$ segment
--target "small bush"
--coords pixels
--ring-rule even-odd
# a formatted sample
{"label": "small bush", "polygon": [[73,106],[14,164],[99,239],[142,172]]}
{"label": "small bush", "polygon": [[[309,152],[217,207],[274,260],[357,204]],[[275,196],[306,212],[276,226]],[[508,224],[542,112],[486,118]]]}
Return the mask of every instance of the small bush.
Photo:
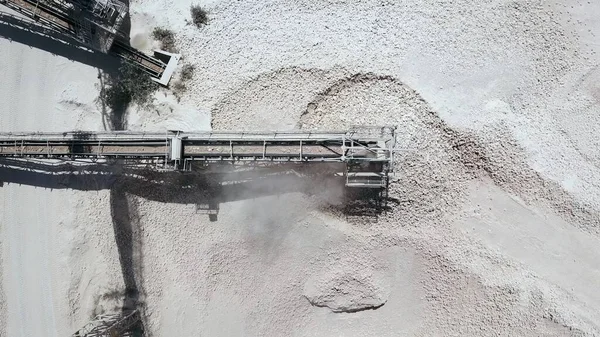
{"label": "small bush", "polygon": [[208,14],[206,10],[205,10],[201,7],[197,5],[192,5],[190,10],[193,23],[198,27],[200,27],[208,22]]}
{"label": "small bush", "polygon": [[166,51],[171,52],[176,52],[175,43],[175,36],[174,32],[166,28],[156,27],[152,33],[153,38],[161,42],[161,48]]}
{"label": "small bush", "polygon": [[151,80],[150,75],[133,65],[128,63],[124,63],[119,70],[120,71],[118,84],[122,87],[124,91],[131,99],[131,101],[141,106],[148,106],[152,101],[152,95],[158,88],[158,84]]}
{"label": "small bush", "polygon": [[179,102],[182,96],[185,91],[187,91],[187,87],[185,83],[186,82],[192,79],[194,74],[195,68],[192,64],[183,64],[181,72],[178,81],[175,81],[171,86],[171,90]]}
{"label": "small bush", "polygon": [[182,67],[180,78],[183,81],[187,81],[192,79],[194,74],[195,68],[193,65],[189,64],[184,64]]}
{"label": "small bush", "polygon": [[181,81],[177,81],[173,83],[172,88],[171,88],[173,93],[177,99],[177,100],[179,103],[183,94],[187,89],[186,84]]}
{"label": "small bush", "polygon": [[113,112],[118,111],[125,109],[131,102],[131,97],[129,93],[121,86],[117,84],[113,84],[112,86],[106,88],[103,93],[103,99],[105,103]]}
{"label": "small bush", "polygon": [[117,73],[113,74],[107,75],[105,80],[101,89],[100,99],[105,106],[110,110],[109,120],[111,130],[123,130],[127,128],[126,117],[127,108],[132,102],[146,108],[152,104],[152,95],[158,87],[156,83],[152,81],[149,75],[131,64],[124,62]]}

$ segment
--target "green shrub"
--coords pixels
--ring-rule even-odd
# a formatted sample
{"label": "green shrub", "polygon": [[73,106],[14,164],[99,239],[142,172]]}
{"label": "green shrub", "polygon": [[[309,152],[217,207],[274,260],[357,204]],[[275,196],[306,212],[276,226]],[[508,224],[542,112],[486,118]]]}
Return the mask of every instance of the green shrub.
{"label": "green shrub", "polygon": [[208,12],[201,7],[197,5],[192,5],[190,10],[193,23],[198,27],[200,27],[208,22]]}
{"label": "green shrub", "polygon": [[128,63],[124,63],[119,70],[119,77],[118,75],[119,82],[118,84],[131,101],[141,106],[146,106],[152,102],[152,95],[158,88],[158,84],[151,80],[151,76],[134,65]]}
{"label": "green shrub", "polygon": [[182,67],[180,78],[183,81],[187,81],[192,79],[194,74],[195,68],[193,65],[189,64],[184,64]]}
{"label": "green shrub", "polygon": [[177,100],[179,103],[183,94],[187,89],[187,86],[181,81],[178,81],[174,82],[171,88],[173,93],[177,99]]}
{"label": "green shrub", "polygon": [[153,38],[161,42],[161,48],[166,51],[171,52],[176,52],[175,43],[175,36],[174,32],[168,29],[160,27],[155,27],[152,33]]}
{"label": "green shrub", "polygon": [[153,100],[152,96],[158,86],[151,78],[148,74],[131,64],[124,62],[116,73],[106,74],[104,79],[99,97],[104,106],[110,110],[108,114],[110,125],[110,129],[115,130],[125,130],[127,127],[126,116],[127,108],[131,103],[135,103],[145,108],[151,105]]}

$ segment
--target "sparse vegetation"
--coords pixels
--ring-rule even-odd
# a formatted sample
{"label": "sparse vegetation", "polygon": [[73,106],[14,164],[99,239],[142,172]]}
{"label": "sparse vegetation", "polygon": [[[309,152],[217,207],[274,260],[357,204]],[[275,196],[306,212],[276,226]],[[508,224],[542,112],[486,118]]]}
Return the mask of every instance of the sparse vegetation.
{"label": "sparse vegetation", "polygon": [[198,27],[200,27],[208,23],[208,12],[198,5],[192,5],[190,10],[193,23]]}
{"label": "sparse vegetation", "polygon": [[176,52],[175,43],[175,36],[174,32],[168,29],[160,27],[155,27],[152,33],[153,38],[161,42],[161,48],[166,51],[171,52]]}
{"label": "sparse vegetation", "polygon": [[183,81],[187,81],[192,79],[194,74],[195,68],[193,65],[189,64],[184,64],[182,67],[180,78]]}
{"label": "sparse vegetation", "polygon": [[158,85],[153,81],[151,79],[150,75],[144,72],[132,64],[124,63],[120,69],[120,73],[118,77],[119,81],[119,86],[121,86],[123,92],[130,98],[131,102],[135,103],[141,106],[146,106],[152,102],[152,94],[158,89]]}
{"label": "sparse vegetation", "polygon": [[187,89],[187,86],[181,81],[177,81],[175,82],[174,82],[171,89],[176,98],[177,98],[178,102],[180,101],[183,94]]}
{"label": "sparse vegetation", "polygon": [[100,97],[105,106],[110,109],[110,115],[111,129],[116,130],[122,130],[126,129],[125,113],[130,103],[135,103],[143,107],[148,107],[152,102],[152,95],[157,89],[159,85],[152,81],[149,75],[131,64],[124,62],[119,69],[118,73],[108,76],[104,84]]}
{"label": "sparse vegetation", "polygon": [[188,64],[184,64],[180,73],[179,79],[173,83],[171,87],[173,94],[177,97],[178,101],[180,100],[182,95],[187,89],[185,82],[192,80],[195,69],[194,65]]}

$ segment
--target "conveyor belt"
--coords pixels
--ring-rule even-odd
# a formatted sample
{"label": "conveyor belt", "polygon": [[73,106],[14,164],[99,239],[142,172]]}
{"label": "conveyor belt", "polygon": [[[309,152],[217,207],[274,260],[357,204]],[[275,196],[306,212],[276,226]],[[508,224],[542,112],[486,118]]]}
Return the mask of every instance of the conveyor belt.
{"label": "conveyor belt", "polygon": [[[41,2],[39,3],[35,0],[0,0],[0,4],[19,12],[27,16],[52,29],[74,38],[83,43],[89,43],[89,41],[82,41],[83,37],[79,34],[77,20],[57,8],[52,8]],[[119,57],[138,66],[153,78],[160,79],[166,67],[165,63],[151,56],[145,54],[133,48],[123,41],[115,38],[110,52]]]}
{"label": "conveyor belt", "polygon": [[168,141],[165,136],[153,138],[104,137],[80,133],[70,133],[66,134],[49,134],[45,137],[41,134],[8,136],[0,136],[0,156],[39,158],[67,159],[84,158],[125,158],[164,157],[168,149]]}
{"label": "conveyor belt", "polygon": [[75,24],[73,20],[55,10],[48,7],[43,3],[38,3],[37,1],[29,0],[0,0],[0,4],[4,5],[31,18],[38,20],[43,24],[47,25],[64,33],[75,34]]}
{"label": "conveyor belt", "polygon": [[28,158],[91,162],[99,162],[117,160],[126,160],[129,166],[152,166],[175,170],[189,170],[218,163],[270,165],[274,163],[345,163],[347,168],[344,174],[347,178],[347,186],[357,186],[382,187],[387,180],[387,173],[392,170],[395,139],[394,128],[378,128],[379,133],[372,135],[355,131],[341,132],[322,132],[300,133],[296,132],[252,133],[241,132],[155,133],[118,132],[110,133],[78,132],[54,133],[0,133],[0,157],[27,159]]}
{"label": "conveyor belt", "polygon": [[110,51],[114,54],[119,57],[135,64],[145,71],[151,76],[156,78],[160,78],[166,66],[164,63],[157,59],[149,56],[131,47],[125,43],[119,40],[115,40]]}
{"label": "conveyor belt", "polygon": [[352,158],[359,158],[370,161],[387,161],[389,149],[377,139],[363,139],[355,137],[348,133],[295,133],[291,132],[273,133],[182,133],[174,134],[118,132],[112,133],[91,133],[76,132],[72,133],[0,133],[0,156],[9,157],[24,157],[64,159],[73,158],[94,158],[98,159],[115,157],[140,158],[154,157],[169,160],[243,161],[247,160],[258,161],[333,161],[342,162]]}
{"label": "conveyor belt", "polygon": [[[271,160],[278,159],[309,161],[315,159],[326,161],[330,159],[337,160],[343,155],[342,150],[344,133],[334,134],[298,134],[292,133],[270,134],[244,134],[212,133],[183,135],[178,138],[164,134],[132,134],[128,133],[102,134],[68,133],[64,134],[0,134],[0,156],[50,158],[72,158],[143,157],[160,157],[169,156],[173,141],[179,139],[181,143],[181,151],[183,159],[199,159],[224,161],[253,159],[251,160]],[[369,142],[359,141],[367,147]]]}

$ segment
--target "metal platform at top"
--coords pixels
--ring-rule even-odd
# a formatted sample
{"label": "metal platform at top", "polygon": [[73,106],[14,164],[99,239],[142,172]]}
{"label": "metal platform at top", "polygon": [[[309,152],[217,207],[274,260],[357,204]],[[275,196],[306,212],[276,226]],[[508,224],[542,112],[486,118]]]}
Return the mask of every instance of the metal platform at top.
{"label": "metal platform at top", "polygon": [[[152,80],[164,86],[168,85],[181,55],[166,52],[161,50],[155,50],[153,55],[148,55],[130,46],[127,38],[121,31],[122,24],[128,11],[128,6],[119,0],[0,0],[0,4],[20,13],[29,20],[46,29],[50,29],[78,42],[83,45],[103,53],[109,53],[137,66],[151,76]],[[29,22],[23,22],[18,28],[29,29],[33,26]],[[12,24],[23,20],[17,17],[10,17]],[[5,15],[0,15],[0,20],[2,20]]]}
{"label": "metal platform at top", "polygon": [[127,6],[119,0],[6,0],[0,0],[1,4],[56,30],[73,37],[94,49],[105,53],[109,51],[118,33],[127,12]]}

